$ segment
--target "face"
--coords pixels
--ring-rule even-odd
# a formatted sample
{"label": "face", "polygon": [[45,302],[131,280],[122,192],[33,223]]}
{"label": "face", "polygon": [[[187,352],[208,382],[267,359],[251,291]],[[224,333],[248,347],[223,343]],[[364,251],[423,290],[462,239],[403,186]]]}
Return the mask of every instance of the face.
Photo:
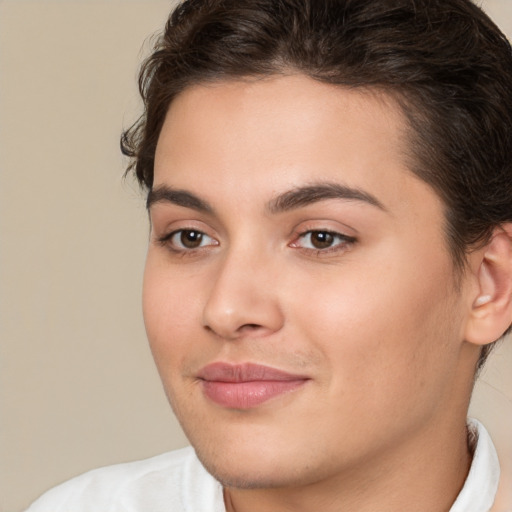
{"label": "face", "polygon": [[171,405],[204,465],[224,484],[243,487],[275,487],[302,484],[338,477],[346,471],[388,458],[451,413],[457,361],[464,325],[464,309],[454,283],[454,270],[443,232],[443,206],[435,193],[408,171],[404,152],[407,138],[403,118],[391,100],[383,96],[321,84],[301,75],[189,87],[172,103],[157,145],[154,187],[149,199],[152,228],[144,282],[144,315],[151,348]]}

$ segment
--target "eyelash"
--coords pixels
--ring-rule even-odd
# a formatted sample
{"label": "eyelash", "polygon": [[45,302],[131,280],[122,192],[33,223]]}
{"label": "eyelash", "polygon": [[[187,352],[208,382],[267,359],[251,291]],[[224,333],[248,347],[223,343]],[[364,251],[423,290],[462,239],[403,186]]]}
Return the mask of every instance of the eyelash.
{"label": "eyelash", "polygon": [[[177,254],[186,255],[186,254],[191,255],[210,246],[217,246],[218,242],[192,248],[182,247],[176,246],[176,243],[173,243],[173,239],[178,235],[191,234],[193,233],[198,235],[202,240],[205,236],[213,241],[214,239],[202,231],[192,228],[181,228],[181,229],[173,231],[158,238],[157,240],[159,244],[170,249],[173,252]],[[180,244],[183,245],[183,242]]]}
{"label": "eyelash", "polygon": [[[345,250],[356,242],[356,238],[337,232],[330,230],[314,229],[310,229],[299,234],[294,241],[289,244],[289,247],[295,248],[303,252],[317,256],[325,255]],[[157,240],[159,244],[170,249],[174,253],[180,255],[193,255],[209,247],[218,246],[219,242],[200,230],[192,228],[183,228],[171,232],[160,237]],[[178,235],[182,236],[187,233],[190,234],[196,233],[200,238],[206,237],[215,242],[191,248],[183,247],[183,242],[181,242],[182,247],[176,246],[176,242],[172,242],[174,237]],[[316,235],[325,235],[339,242],[324,248],[306,247],[299,246],[299,241],[311,236]]]}
{"label": "eyelash", "polygon": [[[298,235],[294,242],[290,243],[290,247],[296,248],[310,254],[314,254],[316,256],[323,256],[345,250],[356,242],[356,238],[334,231],[326,229],[312,229],[303,232]],[[311,240],[311,236],[316,235],[327,235],[327,237],[331,237],[339,242],[324,248],[306,247],[301,247],[299,244],[299,240],[303,240],[309,236]]]}

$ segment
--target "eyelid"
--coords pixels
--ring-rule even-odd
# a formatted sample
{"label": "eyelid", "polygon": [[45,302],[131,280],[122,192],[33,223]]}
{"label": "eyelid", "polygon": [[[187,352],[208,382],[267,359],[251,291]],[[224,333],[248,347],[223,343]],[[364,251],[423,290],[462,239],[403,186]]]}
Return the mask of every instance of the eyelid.
{"label": "eyelid", "polygon": [[160,215],[156,218],[152,219],[151,224],[151,235],[154,241],[164,241],[177,232],[186,230],[204,233],[212,238],[216,238],[216,231],[208,224],[198,219],[186,216],[176,215],[177,216],[169,214],[164,215]]}
{"label": "eyelid", "polygon": [[[288,246],[309,254],[313,254],[317,256],[326,256],[329,254],[335,253],[346,250],[357,242],[357,238],[343,233],[334,229],[317,227],[301,230],[298,234],[295,235],[293,240]],[[300,241],[305,239],[308,235],[312,235],[314,233],[319,233],[328,234],[338,240],[336,243],[325,248],[311,247],[305,247],[300,244]]]}
{"label": "eyelid", "polygon": [[295,235],[295,240],[303,238],[307,235],[314,233],[323,233],[328,234],[334,237],[340,238],[340,239],[353,242],[356,241],[356,238],[334,230],[330,229],[314,228],[316,229],[308,229],[301,232]]}
{"label": "eyelid", "polygon": [[[218,246],[219,242],[215,237],[208,233],[203,229],[199,229],[195,226],[191,226],[183,225],[174,229],[170,229],[163,234],[155,237],[156,242],[167,249],[176,254],[191,255],[201,251],[207,250],[208,248]],[[172,239],[179,234],[188,231],[197,233],[209,239],[210,243],[196,247],[189,248],[172,243]]]}
{"label": "eyelid", "polygon": [[196,212],[190,212],[188,209],[171,204],[163,203],[154,203],[149,210],[149,220],[153,239],[162,238],[167,234],[180,229],[189,229],[203,232],[212,236],[212,233],[216,233],[216,228],[212,224],[212,219],[207,215],[203,215]]}

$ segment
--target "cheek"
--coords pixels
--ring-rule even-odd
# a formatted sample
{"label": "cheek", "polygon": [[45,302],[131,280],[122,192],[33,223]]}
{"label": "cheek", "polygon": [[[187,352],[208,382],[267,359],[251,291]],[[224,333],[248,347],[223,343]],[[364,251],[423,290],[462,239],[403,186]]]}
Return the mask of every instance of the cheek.
{"label": "cheek", "polygon": [[149,253],[144,274],[143,295],[143,315],[148,339],[156,364],[163,378],[169,375],[164,369],[178,366],[185,355],[186,341],[190,336],[192,327],[198,324],[197,309],[197,294],[190,294],[190,282],[178,279],[165,265],[160,263]]}
{"label": "cheek", "polygon": [[329,385],[333,395],[343,393],[352,403],[353,407],[366,407],[375,411],[403,406],[406,401],[411,408],[421,394],[433,404],[449,378],[456,363],[456,343],[448,343],[458,339],[457,315],[453,300],[454,295],[445,284],[452,282],[451,266],[441,262],[424,271],[420,277],[416,268],[395,256],[395,264],[387,266],[385,273],[382,267],[357,268],[352,265],[350,274],[324,280],[321,286],[308,286],[305,282],[298,288],[310,290],[307,295],[303,295],[301,304],[297,300],[295,308],[300,330],[308,333],[308,338],[314,342],[329,367]]}

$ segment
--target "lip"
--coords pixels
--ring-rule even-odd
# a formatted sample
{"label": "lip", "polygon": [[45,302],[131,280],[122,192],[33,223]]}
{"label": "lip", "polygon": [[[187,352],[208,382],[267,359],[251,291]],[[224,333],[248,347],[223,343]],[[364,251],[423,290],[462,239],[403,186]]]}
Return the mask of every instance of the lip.
{"label": "lip", "polygon": [[207,365],[198,373],[198,377],[202,382],[202,390],[206,397],[221,406],[234,409],[250,409],[280,395],[294,391],[301,387],[310,379],[306,376],[288,373],[271,367],[252,363],[247,363],[235,365],[221,362]]}

